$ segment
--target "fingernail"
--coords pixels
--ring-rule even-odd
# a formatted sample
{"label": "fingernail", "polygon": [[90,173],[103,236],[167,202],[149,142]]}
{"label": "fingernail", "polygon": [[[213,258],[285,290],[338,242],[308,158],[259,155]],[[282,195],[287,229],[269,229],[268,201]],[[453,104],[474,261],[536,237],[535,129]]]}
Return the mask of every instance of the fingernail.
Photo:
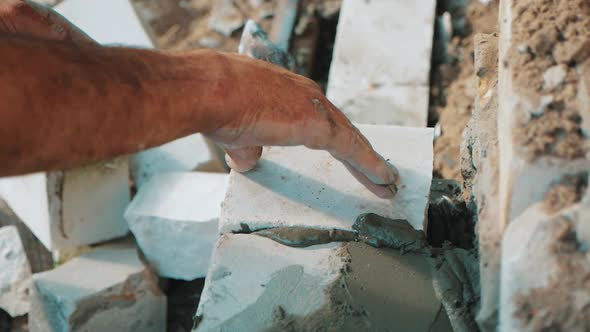
{"label": "fingernail", "polygon": [[397,192],[397,184],[399,181],[399,172],[395,166],[391,163],[389,161],[385,161],[387,166],[388,166],[388,171],[389,183],[394,184],[396,192]]}
{"label": "fingernail", "polygon": [[387,186],[382,186],[382,188],[373,191],[379,198],[384,199],[392,199],[396,196],[395,195]]}
{"label": "fingernail", "polygon": [[398,188],[396,184],[395,183],[390,185],[389,184],[388,188],[392,193],[395,196],[397,194],[398,190]]}

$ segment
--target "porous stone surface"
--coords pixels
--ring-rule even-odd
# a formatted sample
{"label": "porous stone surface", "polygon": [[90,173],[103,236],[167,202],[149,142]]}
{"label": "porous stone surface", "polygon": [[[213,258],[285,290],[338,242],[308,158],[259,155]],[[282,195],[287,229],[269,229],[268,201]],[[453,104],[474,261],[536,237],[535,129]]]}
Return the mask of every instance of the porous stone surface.
{"label": "porous stone surface", "polygon": [[0,195],[20,220],[24,222],[41,242],[49,249],[66,249],[88,244],[96,243],[125,235],[129,230],[123,217],[123,213],[130,200],[128,162],[126,156],[115,159],[69,170],[3,178],[0,179]]}
{"label": "porous stone surface", "polygon": [[505,233],[502,244],[500,315],[499,331],[505,332],[514,331],[541,331],[545,330],[568,331],[586,331],[590,329],[590,284],[588,278],[590,274],[590,260],[588,260],[588,249],[590,245],[590,226],[587,221],[590,216],[590,203],[587,196],[582,202],[552,215],[547,214],[540,203],[531,207],[509,225]]}
{"label": "porous stone surface", "polygon": [[16,226],[6,226],[0,228],[0,308],[13,317],[26,314],[29,310],[30,305],[29,298],[29,294],[31,282],[31,269],[23,246],[20,239]]}
{"label": "porous stone surface", "polygon": [[175,279],[192,280],[206,275],[212,250],[218,237],[218,223],[221,205],[225,194],[228,174],[191,172],[189,173],[169,173],[157,175],[142,187],[125,212],[125,217],[144,255],[160,276]]}
{"label": "porous stone surface", "polygon": [[[77,26],[96,41],[102,44],[115,44],[133,46],[147,48],[152,48],[152,42],[144,30],[131,4],[128,0],[65,0],[54,7],[55,10]],[[108,24],[105,24],[105,18],[108,18]]]}
{"label": "porous stone surface", "polygon": [[500,247],[502,234],[500,229],[499,216],[499,199],[498,195],[499,179],[499,169],[497,121],[498,97],[497,93],[498,73],[498,39],[497,34],[476,34],[474,40],[474,60],[477,79],[477,91],[473,114],[464,133],[464,139],[461,149],[461,170],[464,180],[464,187],[469,204],[476,214],[476,229],[479,248],[481,295],[481,307],[477,318],[480,328],[485,331],[495,331],[498,321],[500,262],[501,251]]}
{"label": "porous stone surface", "polygon": [[[540,331],[544,330],[575,331],[589,330],[588,277],[590,267],[587,255],[590,233],[587,222],[588,206],[587,192],[589,160],[587,134],[590,111],[586,71],[590,63],[590,49],[587,36],[590,22],[590,3],[584,0],[558,1],[513,0],[501,2],[500,19],[500,64],[498,94],[498,129],[500,164],[500,180],[499,193],[501,230],[505,230],[502,242],[499,331]],[[565,72],[565,79],[557,85],[554,79],[562,68]]]}
{"label": "porous stone surface", "polygon": [[42,272],[53,268],[54,263],[53,261],[52,254],[38,239],[31,231],[28,226],[19,219],[9,207],[7,203],[0,197],[0,227],[11,226],[15,226],[17,229],[23,246],[27,256],[32,273]]}
{"label": "porous stone surface", "polygon": [[401,254],[398,250],[373,248],[361,242],[333,243],[295,248],[284,245],[267,238],[246,234],[225,234],[218,240],[195,319],[196,323],[194,331],[330,331],[381,331],[395,326],[404,331],[452,331],[440,301],[435,297],[429,263],[426,257],[416,254]]}
{"label": "porous stone surface", "polygon": [[428,107],[428,90],[436,1],[430,0],[411,2],[400,0],[378,0],[368,1],[346,0],[342,4],[327,92],[328,98],[338,106],[353,122],[372,124],[390,124],[421,127],[426,126]]}
{"label": "porous stone surface", "polygon": [[226,196],[223,205],[220,220],[220,233],[243,231],[252,231],[268,228],[290,226],[306,227],[310,228],[350,230],[358,215],[371,212],[392,219],[404,219],[417,229],[424,229],[425,215],[432,176],[432,147],[433,129],[370,125],[360,125],[359,128],[372,144],[376,151],[399,169],[401,181],[397,195],[394,199],[380,199],[353,178],[343,165],[324,151],[311,150],[303,147],[273,147],[265,149],[260,161],[255,169],[246,173],[231,172]]}
{"label": "porous stone surface", "polygon": [[29,325],[30,331],[164,331],[166,319],[166,299],[159,289],[157,277],[138,258],[136,248],[128,246],[121,245],[101,248],[73,259],[67,263],[51,271],[36,274],[33,279],[33,287]]}
{"label": "porous stone surface", "polygon": [[[520,1],[501,1],[499,48],[500,52],[498,130],[500,153],[500,217],[504,227],[528,208],[543,199],[554,183],[566,175],[586,171],[590,166],[587,156],[589,146],[585,132],[588,128],[590,109],[588,102],[588,92],[582,73],[590,61],[590,48],[587,39],[587,28],[590,21],[590,3],[584,0],[543,2],[534,0]],[[561,85],[547,84],[543,74],[561,64],[567,75]]]}

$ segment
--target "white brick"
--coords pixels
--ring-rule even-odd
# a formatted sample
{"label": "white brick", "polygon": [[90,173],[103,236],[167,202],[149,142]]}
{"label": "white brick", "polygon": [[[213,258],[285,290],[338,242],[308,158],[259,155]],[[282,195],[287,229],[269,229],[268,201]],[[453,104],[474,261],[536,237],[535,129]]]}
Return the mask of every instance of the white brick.
{"label": "white brick", "polygon": [[[301,248],[293,248],[253,234],[224,234],[217,243],[196,316],[197,325],[194,331],[281,331],[285,330],[302,331],[382,331],[395,325],[401,331],[428,331],[438,316],[444,317],[444,313],[439,315],[441,304],[435,296],[427,258],[421,255],[408,254],[402,255],[399,251],[373,248],[361,243],[332,243]],[[448,325],[439,331],[450,331]],[[379,301],[374,297],[378,293]]]}
{"label": "white brick", "polygon": [[225,194],[228,174],[222,174],[193,172],[191,173],[168,173],[155,176],[143,186],[127,209],[125,216],[134,235],[144,255],[160,276],[177,279],[192,280],[206,275],[212,250],[218,237],[218,222],[222,200]]}
{"label": "white brick", "polygon": [[87,244],[91,244],[122,236],[129,231],[122,214],[130,201],[128,164],[126,156],[114,160],[65,171],[42,173],[0,179],[0,195],[15,213],[48,249],[65,249]]}
{"label": "white brick", "polygon": [[368,1],[346,0],[342,4],[328,86],[327,96],[354,122],[376,124],[390,124],[426,127],[428,102],[429,79],[436,1],[432,0],[413,1],[393,0],[376,0]]}
{"label": "white brick", "polygon": [[194,134],[168,143],[160,146],[137,153],[132,159],[131,164],[131,171],[136,185],[138,189],[153,176],[158,173],[171,172],[178,172],[193,171],[200,166],[215,160],[216,164],[212,170],[223,170],[222,162],[218,158],[217,154],[213,151],[214,147],[208,143],[202,135],[198,134]]}
{"label": "white brick", "polygon": [[31,282],[31,269],[24,249],[19,236],[16,226],[8,226],[0,228],[0,308],[9,314],[14,317],[26,314],[29,310],[30,305],[29,298],[29,293]]}
{"label": "white brick", "polygon": [[[263,330],[270,327],[262,325],[272,323],[272,317],[275,306],[281,305],[289,314],[303,317],[325,306],[328,299],[323,295],[330,285],[337,280],[345,263],[339,255],[343,247],[342,243],[334,243],[301,249],[284,246],[271,240],[254,235],[238,234],[234,235],[226,234],[221,237],[216,247],[197,313],[197,316],[204,317],[195,331],[222,331],[224,324],[228,324],[231,318],[239,314],[264,296],[272,303],[260,303],[262,317],[253,317],[250,322],[241,322],[244,326],[243,331]],[[275,276],[291,272],[295,284],[278,286],[272,283]],[[276,290],[277,294],[268,294]],[[297,288],[297,281],[302,283]],[[267,290],[267,286],[272,288]]]}
{"label": "white brick", "polygon": [[51,271],[34,275],[34,289],[32,296],[31,311],[29,315],[29,326],[32,331],[164,331],[166,319],[166,299],[158,287],[157,277],[139,260],[135,247],[120,247],[102,248],[78,257]]}
{"label": "white brick", "polygon": [[102,44],[119,44],[149,48],[153,47],[152,42],[144,30],[131,4],[128,0],[66,0],[53,8],[58,12],[65,17],[98,42]]}
{"label": "white brick", "polygon": [[257,167],[253,170],[243,174],[231,171],[228,189],[222,209],[219,228],[222,233],[238,231],[247,226],[251,230],[284,226],[297,226],[321,229],[339,229],[350,230],[357,216],[363,213],[371,212],[394,219],[405,219],[417,229],[423,229],[432,174],[433,160],[433,129],[384,126],[361,125],[359,128],[372,144],[375,150],[397,167],[400,173],[401,183],[397,196],[392,200],[378,198],[352,177],[342,164],[323,151],[312,150],[301,147],[272,147],[265,150]]}

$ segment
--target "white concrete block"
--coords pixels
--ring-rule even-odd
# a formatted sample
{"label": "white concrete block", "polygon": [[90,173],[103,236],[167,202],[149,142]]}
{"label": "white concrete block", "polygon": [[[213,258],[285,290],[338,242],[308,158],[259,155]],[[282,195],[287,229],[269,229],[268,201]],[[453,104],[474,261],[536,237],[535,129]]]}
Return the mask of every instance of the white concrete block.
{"label": "white concrete block", "polygon": [[218,222],[221,206],[226,190],[228,174],[223,174],[191,172],[192,173],[168,173],[155,176],[143,186],[125,212],[125,217],[144,255],[160,276],[177,279],[191,280],[206,276],[212,251],[218,236]]}
{"label": "white concrete block", "polygon": [[139,259],[135,247],[119,247],[101,248],[73,259],[67,263],[51,271],[37,274],[33,277],[34,287],[29,318],[30,331],[164,331],[166,319],[166,298],[159,289],[157,278]]}
{"label": "white concrete block", "polygon": [[152,48],[153,45],[149,37],[143,28],[131,4],[128,0],[65,0],[53,8],[98,42],[102,44],[115,44],[148,48]]}
{"label": "white concrete block", "polygon": [[10,315],[14,317],[28,313],[30,305],[29,298],[29,293],[31,282],[31,269],[24,249],[19,236],[16,226],[0,227],[0,309],[4,310]]}
{"label": "white concrete block", "polygon": [[65,171],[32,174],[23,176],[0,178],[0,195],[8,204],[14,212],[31,230],[48,249],[65,249],[87,244],[91,244],[125,235],[129,230],[123,217],[123,213],[130,200],[128,162],[126,156],[114,160]]}
{"label": "white concrete block", "polygon": [[273,147],[265,149],[259,163],[255,169],[246,173],[231,172],[228,189],[224,202],[220,219],[220,229],[222,233],[237,231],[244,229],[256,230],[273,227],[290,226],[310,227],[320,229],[338,229],[349,230],[359,214],[371,212],[393,219],[405,219],[417,229],[425,229],[425,216],[432,176],[433,158],[433,129],[368,125],[360,125],[359,128],[372,144],[375,150],[397,167],[400,173],[401,183],[398,193],[393,200],[378,198],[355,179],[342,164],[330,156],[327,152],[307,149],[303,147]]}
{"label": "white concrete block", "polygon": [[359,242],[336,242],[299,248],[293,248],[253,234],[224,234],[217,243],[196,316],[197,325],[194,331],[242,331],[246,332],[265,331],[385,331],[394,326],[401,331],[430,331],[433,325],[440,327],[435,331],[452,331],[451,327],[440,323],[438,318],[445,316],[440,302],[435,296],[428,258],[420,254],[402,254],[396,250],[374,248]]}
{"label": "white concrete block", "polygon": [[138,153],[132,158],[131,165],[131,171],[136,185],[138,189],[153,176],[159,173],[192,171],[196,168],[209,162],[218,159],[216,154],[212,152],[209,144],[201,134],[194,134]]}
{"label": "white concrete block", "polygon": [[413,1],[393,0],[379,0],[367,1],[345,0],[342,5],[327,91],[327,95],[353,122],[376,124],[391,124],[422,127],[426,126],[428,102],[429,79],[436,1],[432,0]]}
{"label": "white concrete block", "polygon": [[[203,318],[195,331],[210,331],[235,330],[238,323],[241,327],[241,331],[262,331],[272,326],[274,311],[279,306],[290,315],[304,317],[311,314],[325,306],[329,300],[325,294],[330,285],[340,277],[340,270],[345,266],[345,262],[340,254],[343,248],[343,243],[334,243],[309,247],[304,249],[287,247],[271,240],[254,235],[236,234],[226,234],[221,237],[217,244],[196,315]],[[258,315],[253,315],[250,320],[243,317],[239,322],[231,320],[235,315],[238,319],[240,313],[256,305],[260,306],[257,311]]]}

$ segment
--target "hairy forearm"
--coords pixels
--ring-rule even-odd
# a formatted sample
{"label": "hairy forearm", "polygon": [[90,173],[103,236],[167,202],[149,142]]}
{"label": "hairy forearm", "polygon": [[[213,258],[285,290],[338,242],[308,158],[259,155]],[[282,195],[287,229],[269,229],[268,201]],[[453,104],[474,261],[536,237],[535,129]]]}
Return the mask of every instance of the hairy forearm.
{"label": "hairy forearm", "polygon": [[216,100],[222,100],[231,87],[227,86],[232,74],[223,55],[208,51],[173,55],[135,49],[101,47],[96,45],[46,41],[16,36],[0,35],[0,163],[0,176],[19,174],[68,167],[129,153],[160,144],[196,132],[209,132],[224,121],[223,114],[215,111]]}

